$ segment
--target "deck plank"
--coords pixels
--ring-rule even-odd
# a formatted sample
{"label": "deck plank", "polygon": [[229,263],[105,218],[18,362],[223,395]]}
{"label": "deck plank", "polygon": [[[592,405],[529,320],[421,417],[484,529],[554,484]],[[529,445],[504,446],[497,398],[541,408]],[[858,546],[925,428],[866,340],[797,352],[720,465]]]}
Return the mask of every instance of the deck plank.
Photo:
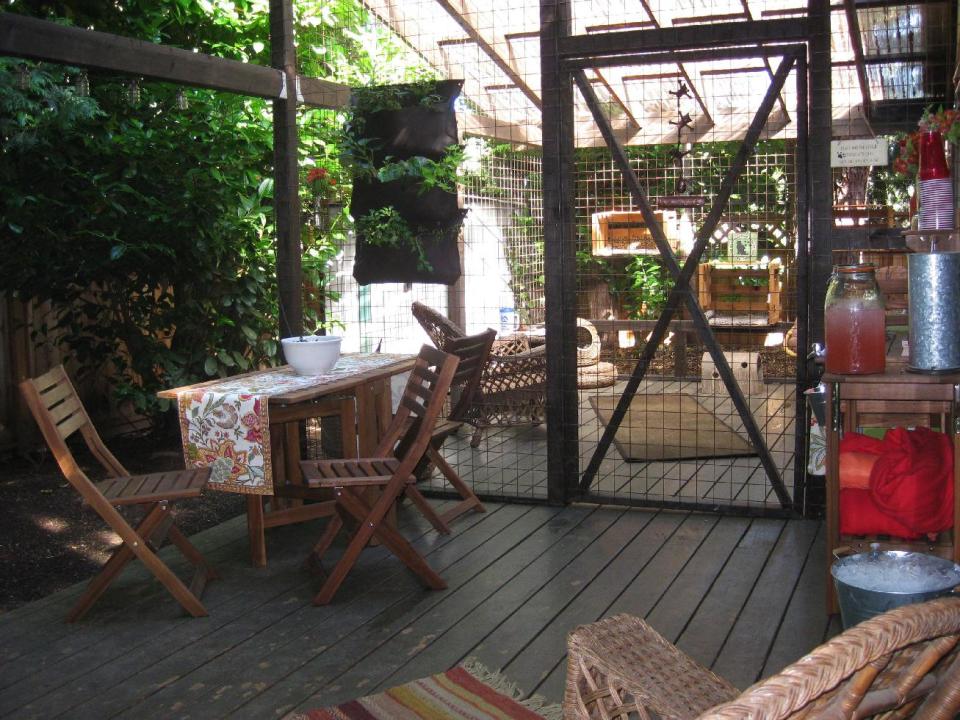
{"label": "deck plank", "polygon": [[[456,563],[443,575],[448,584],[447,591],[422,593],[402,599],[375,621],[353,627],[344,633],[337,644],[311,656],[252,701],[234,711],[234,718],[260,718],[276,707],[285,712],[305,703],[313,706],[338,702],[372,691],[378,681],[378,671],[372,659],[385,646],[406,648],[405,653],[431,638],[433,622],[424,618],[436,619],[453,608],[455,618],[465,601],[468,609],[470,594],[490,592],[525,565],[527,560],[514,550],[529,538],[536,545],[536,536],[543,533],[552,534],[549,526],[554,523],[564,526],[567,522],[558,508],[527,507],[524,519],[499,532],[487,543]],[[455,596],[460,602],[446,602]],[[343,622],[338,616],[337,626]]]}
{"label": "deck plank", "polygon": [[[137,697],[145,677],[135,677],[141,668],[163,666],[167,678],[186,672],[187,666],[202,664],[204,655],[196,649],[203,643],[220,642],[240,625],[249,626],[253,615],[260,615],[268,622],[271,603],[282,604],[298,594],[308,597],[309,575],[301,571],[300,564],[308,548],[302,539],[319,533],[319,523],[311,523],[295,532],[273,532],[271,542],[275,557],[265,569],[252,568],[246,561],[247,545],[241,536],[229,573],[239,588],[211,582],[204,599],[211,615],[193,622],[185,622],[173,605],[165,615],[158,615],[156,606],[150,615],[139,615],[94,625],[78,624],[77,652],[28,675],[25,680],[5,690],[0,701],[0,714],[19,707],[18,717],[52,717],[62,708],[73,708],[107,690],[118,695],[110,700],[117,706],[130,687]],[[404,512],[403,528],[411,535],[423,538],[433,531],[419,513]],[[368,554],[364,562],[376,565],[386,562],[388,553],[381,547]],[[174,655],[184,658],[184,665],[175,666],[169,659]],[[117,687],[132,677],[137,679],[126,687]]]}
{"label": "deck plank", "polygon": [[79,589],[70,588],[3,625],[6,637],[26,637],[33,632],[50,642],[33,646],[22,657],[33,672],[22,671],[16,656],[5,664],[0,679],[0,715],[18,718],[278,717],[290,710],[338,702],[446,669],[472,655],[492,669],[503,667],[508,678],[556,703],[560,700],[565,672],[565,636],[575,626],[623,611],[639,615],[687,652],[739,684],[778,671],[839,629],[823,612],[823,584],[825,580],[822,523],[577,505],[564,508],[490,503],[486,514],[468,514],[457,521],[450,536],[439,536],[410,508],[401,509],[403,531],[449,583],[448,591],[430,592],[383,548],[366,550],[331,606],[318,608],[309,603],[320,581],[299,567],[306,547],[316,537],[321,522],[270,531],[271,564],[261,571],[249,567],[243,518],[220,527],[211,550],[225,579],[208,586],[209,619],[175,617],[175,606],[158,587],[143,595],[143,579],[117,584],[108,609],[75,626],[64,626],[61,613]]}
{"label": "deck plank", "polygon": [[[153,675],[164,680],[163,685],[148,697],[116,716],[134,718],[143,716],[168,717],[174,714],[213,717],[226,715],[243,702],[259,694],[358,627],[412,597],[421,600],[431,594],[396,560],[389,558],[388,569],[376,568],[362,575],[351,572],[332,605],[314,607],[309,600],[320,584],[316,581],[304,595],[281,600],[267,612],[258,614],[263,625],[249,631],[242,625],[226,646],[203,646],[211,655],[204,664],[169,681],[169,674],[150,668]],[[531,509],[505,505],[489,518],[490,523],[481,523],[459,534],[438,538],[435,551],[420,547],[433,567],[449,579],[448,567],[463,556],[495,538]],[[189,658],[199,650],[195,647],[180,653]],[[371,555],[369,550],[360,555]]]}
{"label": "deck plank", "polygon": [[720,652],[712,669],[738,687],[745,688],[754,683],[762,674],[767,652],[777,633],[783,615],[777,615],[777,610],[785,612],[816,534],[818,523],[797,521],[786,525]]}
{"label": "deck plank", "polygon": [[697,661],[708,667],[712,666],[721,648],[736,620],[784,527],[784,521],[774,520],[754,520],[742,539],[728,559],[716,581],[677,641],[677,646]]}

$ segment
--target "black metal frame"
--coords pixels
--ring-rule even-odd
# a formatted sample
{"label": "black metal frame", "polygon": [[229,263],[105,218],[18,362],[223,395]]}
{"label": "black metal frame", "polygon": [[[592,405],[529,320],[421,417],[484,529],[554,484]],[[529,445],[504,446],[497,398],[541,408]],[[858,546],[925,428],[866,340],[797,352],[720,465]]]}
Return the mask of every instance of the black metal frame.
{"label": "black metal frame", "polygon": [[[548,377],[561,379],[551,384],[548,407],[549,438],[548,478],[551,500],[589,499],[616,503],[624,500],[590,494],[590,486],[648,366],[680,303],[684,302],[728,390],[782,507],[772,514],[789,513],[801,507],[805,485],[805,408],[802,395],[809,369],[802,352],[808,342],[809,267],[808,248],[812,228],[825,230],[823,219],[811,227],[810,210],[829,211],[829,198],[820,186],[829,180],[829,158],[820,153],[808,154],[805,143],[812,114],[814,127],[830,121],[830,84],[812,79],[813,50],[826,46],[829,60],[829,7],[825,0],[810,0],[809,17],[613,33],[591,36],[570,37],[570,0],[541,0],[541,64],[543,73],[545,209],[573,206],[563,188],[572,188],[572,168],[563,159],[573,152],[571,81],[578,85],[649,228],[676,285],[580,482],[576,481],[577,442],[569,436],[578,423],[569,421],[577,410],[572,340],[563,333],[575,324],[573,218],[563,211],[545,217],[545,267],[548,294],[553,283],[570,283],[564,288],[554,288],[547,306],[559,309],[547,317],[548,352],[551,358]],[[798,224],[798,329],[796,459],[793,498],[788,492],[722,351],[690,288],[690,278],[725,205],[734,181],[744,164],[793,65],[797,67],[798,96],[797,202]],[[629,63],[768,56],[784,58],[713,207],[699,231],[696,243],[683,268],[678,265],[621,145],[617,141],[582,70]],[[641,504],[657,507],[679,507],[717,511],[719,506],[644,500]],[[815,246],[818,268],[830,252],[828,234]],[[745,42],[758,43],[750,47],[729,47]],[[569,97],[570,107],[563,108],[563,99]],[[819,181],[810,189],[810,178]],[[813,43],[811,33],[820,35]]]}

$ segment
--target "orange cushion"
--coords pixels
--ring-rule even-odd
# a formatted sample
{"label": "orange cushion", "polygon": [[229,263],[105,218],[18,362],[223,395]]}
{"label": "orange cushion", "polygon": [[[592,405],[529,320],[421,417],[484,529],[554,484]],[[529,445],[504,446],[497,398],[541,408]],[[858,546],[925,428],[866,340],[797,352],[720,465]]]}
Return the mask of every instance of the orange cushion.
{"label": "orange cushion", "polygon": [[848,451],[840,452],[839,467],[839,482],[841,488],[850,489],[869,489],[871,472],[879,456],[871,453]]}

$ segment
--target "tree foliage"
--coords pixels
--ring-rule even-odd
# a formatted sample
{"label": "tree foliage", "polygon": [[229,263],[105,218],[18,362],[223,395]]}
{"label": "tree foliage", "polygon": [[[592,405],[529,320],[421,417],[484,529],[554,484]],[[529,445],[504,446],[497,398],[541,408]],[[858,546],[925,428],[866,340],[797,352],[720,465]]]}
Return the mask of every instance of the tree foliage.
{"label": "tree foliage", "polygon": [[[0,221],[0,291],[26,300],[53,301],[57,327],[49,334],[88,368],[112,364],[119,394],[148,412],[163,407],[155,399],[155,390],[272,363],[277,356],[277,301],[272,210],[272,119],[267,100],[187,88],[188,109],[177,110],[176,88],[162,83],[143,84],[140,102],[129,102],[127,77],[90,72],[91,98],[80,98],[73,92],[80,69],[0,59]],[[11,0],[5,10],[269,66],[269,5],[267,0],[129,0],[122,2]],[[305,71],[347,82],[395,81],[411,74],[399,63],[383,64],[404,52],[396,40],[387,42],[366,11],[352,0],[305,0],[297,5],[301,55]],[[344,179],[339,163],[340,113],[307,109],[300,113],[302,168],[326,167],[334,178]],[[345,215],[318,233],[305,233],[304,269],[309,281],[324,296],[326,265],[344,236]],[[301,189],[305,208],[313,207],[310,190]],[[28,68],[29,82],[23,88],[21,67]]]}

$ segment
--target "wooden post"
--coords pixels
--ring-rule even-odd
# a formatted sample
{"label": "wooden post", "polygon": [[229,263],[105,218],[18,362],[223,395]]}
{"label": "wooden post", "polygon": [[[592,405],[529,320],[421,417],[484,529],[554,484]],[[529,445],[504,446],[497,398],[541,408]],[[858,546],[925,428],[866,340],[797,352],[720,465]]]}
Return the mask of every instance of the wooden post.
{"label": "wooden post", "polygon": [[579,472],[578,433],[579,420],[576,361],[575,224],[573,212],[573,168],[574,136],[572,79],[570,73],[560,68],[559,43],[571,33],[571,9],[569,0],[541,0],[541,61],[543,116],[543,180],[545,291],[546,306],[557,310],[546,315],[547,371],[547,402],[548,500],[553,503],[566,502],[575,490]]}
{"label": "wooden post", "polygon": [[286,98],[273,100],[274,178],[274,199],[277,242],[276,255],[280,318],[280,337],[301,334],[303,321],[301,253],[298,158],[296,56],[293,39],[293,13],[291,0],[270,0],[270,31],[272,50],[272,65],[286,74]]}

